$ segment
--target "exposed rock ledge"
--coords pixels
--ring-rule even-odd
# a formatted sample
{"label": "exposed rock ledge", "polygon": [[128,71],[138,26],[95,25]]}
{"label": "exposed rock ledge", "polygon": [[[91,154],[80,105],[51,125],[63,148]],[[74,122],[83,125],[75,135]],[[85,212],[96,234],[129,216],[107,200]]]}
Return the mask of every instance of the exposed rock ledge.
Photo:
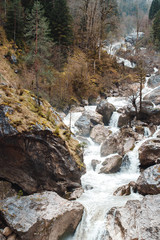
{"label": "exposed rock ledge", "polygon": [[71,132],[63,123],[58,115],[48,102],[40,98],[40,104],[38,106],[36,96],[23,89],[18,90],[5,86],[0,86],[0,177],[18,185],[26,193],[30,194],[44,190],[50,190],[55,191],[62,196],[67,191],[71,192],[73,188],[80,187],[80,180],[81,176],[84,172],[84,167],[82,155],[78,141],[71,138]]}
{"label": "exposed rock ledge", "polygon": [[58,240],[65,232],[70,233],[74,232],[77,226],[81,219],[83,212],[83,206],[79,203],[74,201],[70,202],[60,197],[54,192],[45,192],[23,197],[18,198],[14,197],[3,200],[5,201],[0,201],[0,212],[3,218],[9,227],[15,232],[19,239],[24,240]]}

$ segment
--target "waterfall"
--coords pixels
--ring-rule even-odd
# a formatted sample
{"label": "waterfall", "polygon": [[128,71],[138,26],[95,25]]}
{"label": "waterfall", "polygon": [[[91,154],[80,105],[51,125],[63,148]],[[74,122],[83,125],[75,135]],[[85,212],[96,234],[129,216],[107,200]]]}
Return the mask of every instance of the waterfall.
{"label": "waterfall", "polygon": [[120,114],[120,113],[117,112],[113,112],[113,113],[110,120],[109,125],[110,127],[117,128],[118,126],[118,122]]}

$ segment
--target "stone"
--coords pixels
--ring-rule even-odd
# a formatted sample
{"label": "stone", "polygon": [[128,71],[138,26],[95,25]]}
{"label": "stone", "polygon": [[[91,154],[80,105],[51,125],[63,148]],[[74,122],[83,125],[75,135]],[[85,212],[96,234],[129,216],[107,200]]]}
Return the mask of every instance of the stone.
{"label": "stone", "polygon": [[79,135],[86,136],[84,137],[89,137],[91,129],[96,125],[98,124],[102,124],[102,116],[99,114],[93,111],[85,111],[80,118],[76,121],[75,125],[79,130]]}
{"label": "stone", "polygon": [[98,160],[94,160],[94,158],[91,162],[91,165],[94,171],[95,171],[98,164],[100,164],[100,161]]}
{"label": "stone", "polygon": [[156,76],[151,76],[148,81],[148,87],[153,88],[158,87],[160,84],[160,75],[154,75]]}
{"label": "stone", "polygon": [[109,135],[109,136],[102,144],[100,152],[102,157],[109,156],[107,155],[118,153],[118,154],[123,156],[124,155],[129,151],[133,149],[134,147],[135,140],[137,140],[139,136],[137,136],[139,135],[132,130],[133,129],[126,127],[128,128],[121,128],[120,131],[117,132],[113,134]]}
{"label": "stone", "polygon": [[12,188],[12,184],[8,182],[4,181],[0,181],[0,200],[2,200],[8,197],[9,197],[17,195],[17,192]]}
{"label": "stone", "polygon": [[160,164],[159,164],[152,166],[144,170],[139,177],[137,181],[137,189],[140,194],[145,195],[149,194],[151,195],[160,194]]}
{"label": "stone", "polygon": [[110,129],[105,127],[105,126],[99,124],[95,126],[94,126],[91,131],[90,136],[93,141],[99,144],[101,144],[112,132]]}
{"label": "stone", "polygon": [[105,159],[106,160],[102,163],[103,167],[100,169],[100,173],[114,173],[118,172],[121,166],[122,162],[122,157],[120,155],[116,154],[117,155],[114,155]]}
{"label": "stone", "polygon": [[12,234],[12,232],[11,228],[7,227],[5,227],[3,231],[3,235],[7,237]]}
{"label": "stone", "polygon": [[122,127],[128,125],[129,124],[129,120],[130,120],[128,115],[127,115],[123,113],[124,114],[120,114],[118,122],[118,127]]}
{"label": "stone", "polygon": [[142,201],[137,200],[133,200],[127,201],[126,205],[123,207],[115,207],[110,210],[107,214],[106,221],[106,230],[108,233],[109,237],[105,238],[105,240],[143,240],[159,240],[160,238],[160,223],[159,219],[160,213],[160,194],[158,195],[148,196],[144,197]]}
{"label": "stone", "polygon": [[160,163],[160,139],[156,138],[155,139],[151,139],[144,142],[139,149],[139,153],[140,165],[141,168],[146,168],[150,166],[154,165],[158,163]]}
{"label": "stone", "polygon": [[128,184],[123,186],[122,186],[117,189],[113,194],[115,196],[127,196],[131,194],[131,192],[130,185]]}
{"label": "stone", "polygon": [[17,233],[18,237],[22,240],[58,240],[63,234],[67,232],[73,233],[75,230],[82,217],[83,211],[83,207],[80,203],[63,199],[54,192],[47,192],[37,193],[29,196],[17,198],[15,197],[9,198],[4,201],[0,201],[1,207],[1,213],[3,217],[9,226]]}
{"label": "stone", "polygon": [[73,190],[73,194],[72,192],[69,198],[69,200],[75,200],[79,198],[80,198],[84,191],[83,188],[77,188],[74,192]]}
{"label": "stone", "polygon": [[152,102],[156,105],[159,105],[160,103],[160,86],[154,89],[144,97],[144,100],[148,100]]}
{"label": "stone", "polygon": [[26,194],[32,194],[32,193],[46,190],[55,191],[61,195],[64,195],[66,191],[74,189],[81,186],[81,182],[80,178],[85,171],[85,167],[83,163],[83,154],[80,148],[78,148],[79,142],[72,138],[70,130],[62,121],[59,115],[47,101],[41,98],[39,100],[39,105],[35,95],[24,89],[17,89],[7,86],[1,86],[0,91],[2,98],[0,98],[0,179],[4,179],[9,182],[16,185]]}
{"label": "stone", "polygon": [[116,108],[110,103],[106,100],[102,100],[97,106],[96,111],[103,116],[103,123],[106,125],[108,125],[111,117],[114,111],[116,111]]}
{"label": "stone", "polygon": [[14,233],[10,235],[7,239],[8,240],[16,240],[16,234]]}
{"label": "stone", "polygon": [[46,130],[47,131],[38,131],[26,132],[19,134],[13,135],[6,137],[0,138],[0,177],[18,185],[23,191],[29,194],[40,191],[44,190],[48,190],[55,191],[61,195],[63,195],[67,189],[67,188],[71,189],[76,187],[80,187],[80,179],[84,168],[82,166],[81,171],[73,156],[70,152],[66,143],[59,137]]}
{"label": "stone", "polygon": [[135,182],[129,182],[131,183],[122,186],[117,189],[113,194],[113,195],[118,196],[127,196],[131,194],[131,190],[132,188],[135,193],[137,190],[137,186]]}

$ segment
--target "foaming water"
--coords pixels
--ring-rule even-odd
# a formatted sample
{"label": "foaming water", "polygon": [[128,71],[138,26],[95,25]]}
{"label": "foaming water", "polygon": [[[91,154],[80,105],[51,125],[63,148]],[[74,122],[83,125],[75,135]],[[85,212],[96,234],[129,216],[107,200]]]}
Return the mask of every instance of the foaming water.
{"label": "foaming water", "polygon": [[[137,144],[134,150],[128,153],[130,164],[129,169],[123,168],[120,172],[112,174],[107,174],[99,173],[102,166],[102,162],[104,161],[106,157],[101,158],[100,151],[101,146],[95,143],[88,137],[89,146],[85,149],[84,156],[84,161],[86,165],[86,174],[82,176],[81,180],[84,191],[82,195],[77,201],[83,204],[85,208],[82,220],[77,229],[75,234],[65,239],[66,240],[83,240],[81,239],[90,240],[101,240],[105,239],[107,233],[105,226],[105,218],[106,214],[112,207],[119,206],[124,206],[127,201],[133,199],[141,199],[141,196],[138,194],[132,193],[128,196],[114,196],[113,194],[116,189],[121,186],[127,184],[132,181],[136,181],[139,175],[138,164],[139,166],[138,152],[138,148],[143,143],[137,143]],[[116,111],[112,116],[112,125],[118,132],[117,124],[117,120],[119,115]],[[92,167],[92,159],[98,160],[100,162],[94,171]],[[92,110],[89,106],[86,110]]]}

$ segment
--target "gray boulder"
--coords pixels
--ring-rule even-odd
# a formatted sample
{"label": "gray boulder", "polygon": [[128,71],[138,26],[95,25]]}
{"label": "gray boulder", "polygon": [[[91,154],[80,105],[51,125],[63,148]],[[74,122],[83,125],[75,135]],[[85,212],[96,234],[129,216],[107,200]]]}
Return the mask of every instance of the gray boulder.
{"label": "gray boulder", "polygon": [[155,164],[160,163],[160,139],[156,138],[158,139],[152,139],[147,141],[143,143],[139,149],[139,153],[140,165],[142,168],[146,168],[150,166],[155,165]]}
{"label": "gray boulder", "polygon": [[148,85],[150,88],[154,88],[160,85],[160,75],[155,75],[157,76],[151,76],[148,81]]}
{"label": "gray boulder", "polygon": [[103,116],[103,123],[106,125],[108,125],[111,117],[114,111],[116,111],[115,107],[110,103],[106,100],[102,100],[97,106],[96,111]]}
{"label": "gray boulder", "polygon": [[99,124],[94,127],[93,128],[91,131],[91,132],[90,136],[93,141],[100,144],[113,132],[111,130],[106,128],[105,126]]}
{"label": "gray boulder", "polygon": [[101,154],[102,157],[107,156],[111,154],[117,153],[121,155],[124,155],[129,151],[134,148],[134,144],[136,139],[138,138],[138,134],[134,132],[131,128],[121,128],[120,131],[119,131],[115,133],[110,135],[103,143],[100,150]]}
{"label": "gray boulder", "polygon": [[141,201],[136,200],[132,201],[128,201],[124,207],[115,207],[110,210],[107,215],[106,222],[106,229],[108,233],[109,237],[105,238],[105,240],[159,240],[160,238],[160,223],[159,219],[160,213],[160,193],[159,195],[151,196],[147,196]]}
{"label": "gray boulder", "polygon": [[0,201],[1,209],[0,211],[2,216],[9,227],[15,231],[21,240],[58,240],[64,233],[69,232],[74,232],[77,226],[81,219],[83,212],[83,206],[79,203],[74,201],[70,202],[60,197],[54,192],[44,192],[42,193],[36,194],[25,197],[17,198],[15,197],[9,198],[4,201]]}
{"label": "gray boulder", "polygon": [[159,105],[160,103],[160,86],[154,89],[144,97],[144,100],[148,100],[153,102],[155,105]]}
{"label": "gray boulder", "polygon": [[79,130],[79,135],[81,135],[87,137],[90,135],[90,132],[93,127],[98,124],[103,124],[102,121],[102,116],[99,114],[93,111],[85,111],[80,118],[76,121],[75,125]]}
{"label": "gray boulder", "polygon": [[145,195],[149,194],[153,195],[156,194],[160,194],[160,164],[159,164],[152,166],[143,171],[137,181],[137,189],[140,194]]}
{"label": "gray boulder", "polygon": [[100,173],[107,173],[105,174],[112,173],[117,173],[115,172],[119,171],[120,168],[122,163],[122,157],[120,155],[116,154],[117,155],[114,155],[105,159],[106,160],[102,163],[103,167],[100,169]]}

